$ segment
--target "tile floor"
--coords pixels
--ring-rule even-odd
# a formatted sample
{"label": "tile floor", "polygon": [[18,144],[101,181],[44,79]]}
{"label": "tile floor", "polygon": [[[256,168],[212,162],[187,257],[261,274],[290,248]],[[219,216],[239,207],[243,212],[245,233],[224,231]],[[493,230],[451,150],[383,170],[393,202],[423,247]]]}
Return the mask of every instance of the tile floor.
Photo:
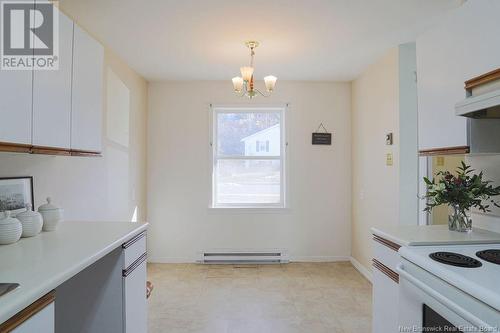
{"label": "tile floor", "polygon": [[283,265],[236,266],[218,265],[176,264],[148,264],[148,277],[156,286],[149,301],[149,333],[237,333],[297,333],[348,333],[371,332],[371,284],[358,273],[349,262],[338,263],[294,263]]}

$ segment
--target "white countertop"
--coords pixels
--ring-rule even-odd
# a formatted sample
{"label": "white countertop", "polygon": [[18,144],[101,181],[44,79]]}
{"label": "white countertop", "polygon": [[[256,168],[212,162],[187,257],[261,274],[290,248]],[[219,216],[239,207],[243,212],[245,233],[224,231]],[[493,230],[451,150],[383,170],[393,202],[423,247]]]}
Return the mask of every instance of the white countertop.
{"label": "white countertop", "polygon": [[0,283],[19,283],[20,287],[0,297],[0,324],[15,314],[78,273],[103,257],[131,238],[147,229],[148,223],[116,222],[66,222],[60,224],[57,230],[52,232],[43,232],[35,237],[23,238],[18,243],[7,245],[0,245]]}
{"label": "white countertop", "polygon": [[473,231],[468,233],[449,231],[447,225],[413,226],[402,226],[375,228],[370,229],[373,234],[393,242],[402,246],[446,245],[477,244],[500,243],[500,233],[497,233],[473,227]]}

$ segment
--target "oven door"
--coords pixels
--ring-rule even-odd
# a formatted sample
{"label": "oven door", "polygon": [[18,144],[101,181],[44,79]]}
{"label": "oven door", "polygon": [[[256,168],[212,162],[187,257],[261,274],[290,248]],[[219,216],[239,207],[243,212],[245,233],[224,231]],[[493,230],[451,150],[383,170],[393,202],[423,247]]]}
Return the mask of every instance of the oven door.
{"label": "oven door", "polygon": [[498,327],[491,326],[466,309],[463,305],[472,305],[473,303],[468,304],[461,301],[463,297],[463,293],[456,289],[456,296],[451,290],[445,288],[454,288],[438,278],[406,260],[396,268],[400,276],[399,288],[399,332],[494,332],[498,332]]}

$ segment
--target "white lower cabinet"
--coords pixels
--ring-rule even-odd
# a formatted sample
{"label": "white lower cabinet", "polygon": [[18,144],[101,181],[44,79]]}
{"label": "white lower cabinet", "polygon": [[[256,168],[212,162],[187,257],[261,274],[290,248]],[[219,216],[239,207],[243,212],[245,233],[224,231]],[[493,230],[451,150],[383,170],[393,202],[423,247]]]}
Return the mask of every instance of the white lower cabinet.
{"label": "white lower cabinet", "polygon": [[44,308],[10,332],[15,333],[55,333],[55,310],[54,301]]}
{"label": "white lower cabinet", "polygon": [[144,260],[123,279],[124,289],[124,333],[147,333],[147,311],[146,288],[146,261]]}
{"label": "white lower cabinet", "polygon": [[378,269],[374,268],[373,273],[373,319],[373,333],[393,333],[398,332],[398,291],[399,285]]}
{"label": "white lower cabinet", "polygon": [[399,276],[396,272],[396,268],[401,260],[398,251],[399,245],[375,235],[374,235],[372,243],[374,257],[373,258],[373,266],[372,289],[373,302],[372,311],[373,316],[372,329],[373,333],[394,333],[399,332],[398,321],[399,283]]}
{"label": "white lower cabinet", "polygon": [[122,245],[123,249],[123,305],[124,333],[147,333],[147,309],[146,286],[147,275],[146,256],[146,234],[142,233],[134,237],[126,243]]}

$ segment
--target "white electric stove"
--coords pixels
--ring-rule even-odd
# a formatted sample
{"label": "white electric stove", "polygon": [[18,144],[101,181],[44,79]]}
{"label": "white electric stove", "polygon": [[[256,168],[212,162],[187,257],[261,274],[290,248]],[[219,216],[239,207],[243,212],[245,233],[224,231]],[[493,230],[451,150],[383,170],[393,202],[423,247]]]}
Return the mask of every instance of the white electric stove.
{"label": "white electric stove", "polygon": [[403,261],[398,268],[400,281],[399,318],[399,332],[500,332],[500,244],[484,244],[478,245],[403,247],[399,250]]}

